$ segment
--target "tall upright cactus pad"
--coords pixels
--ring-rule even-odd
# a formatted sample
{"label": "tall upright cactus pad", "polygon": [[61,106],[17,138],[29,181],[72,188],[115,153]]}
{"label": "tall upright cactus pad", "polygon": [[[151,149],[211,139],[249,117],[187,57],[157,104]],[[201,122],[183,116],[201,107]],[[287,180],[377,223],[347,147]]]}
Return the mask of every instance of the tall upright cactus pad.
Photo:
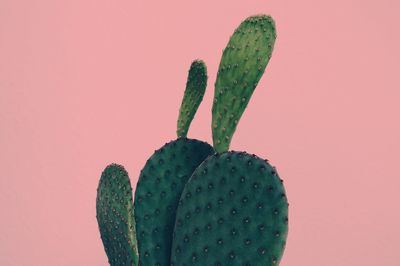
{"label": "tall upright cactus pad", "polygon": [[231,37],[227,46],[224,50],[222,58],[219,66],[217,79],[215,83],[215,87],[214,102],[212,110],[212,127],[214,148],[218,153],[229,149],[230,142],[241,116],[245,109],[262,75],[271,56],[276,36],[275,24],[270,16],[262,15],[250,17],[240,24]]}
{"label": "tall upright cactus pad", "polygon": [[172,251],[171,266],[189,265],[277,265],[282,255],[287,233],[288,211],[285,190],[275,169],[265,161],[256,156],[241,152],[227,152],[212,156],[199,166],[193,174],[186,186],[182,194],[177,214]]}
{"label": "tall upright cactus pad", "polygon": [[111,266],[134,266],[138,265],[138,255],[134,217],[133,213],[132,190],[128,174],[122,166],[115,164],[111,164],[105,168],[101,176],[97,192],[96,207],[97,219],[103,243],[109,262]]}
{"label": "tall upright cactus pad", "polygon": [[194,61],[191,66],[179,117],[177,133],[179,138],[166,144],[152,155],[142,170],[137,185],[135,196],[135,218],[137,226],[140,261],[140,265],[170,265],[170,253],[172,241],[172,237],[178,201],[185,184],[198,165],[214,152],[213,148],[207,143],[200,141],[186,138],[187,131],[198,107],[203,97],[207,80],[206,67],[202,61]]}
{"label": "tall upright cactus pad", "polygon": [[193,119],[196,112],[203,98],[205,91],[207,83],[207,71],[206,66],[204,62],[200,60],[196,60],[192,62],[189,72],[187,81],[186,88],[179,113],[177,132],[178,137],[186,137],[190,124]]}

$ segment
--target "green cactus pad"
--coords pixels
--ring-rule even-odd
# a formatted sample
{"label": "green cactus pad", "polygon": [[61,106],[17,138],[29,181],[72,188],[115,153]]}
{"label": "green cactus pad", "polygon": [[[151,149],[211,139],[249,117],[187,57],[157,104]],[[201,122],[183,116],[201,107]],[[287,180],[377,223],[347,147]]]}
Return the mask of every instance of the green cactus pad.
{"label": "green cactus pad", "polygon": [[215,84],[215,89],[214,102],[212,110],[212,123],[213,141],[215,150],[220,153],[228,150],[233,134],[242,115],[262,75],[271,56],[276,36],[275,26],[274,22],[270,16],[262,15],[247,18],[235,31],[231,37],[227,46],[224,50]]}
{"label": "green cactus pad", "polygon": [[288,227],[288,205],[284,188],[275,168],[265,161],[256,156],[241,152],[227,152],[221,154],[217,154],[210,157],[198,167],[184,188],[178,207],[174,232],[171,260],[171,265],[175,266],[190,265],[235,265],[239,266],[248,265],[278,265],[284,249]]}
{"label": "green cactus pad", "polygon": [[200,60],[196,60],[192,62],[189,72],[187,81],[186,88],[179,113],[177,128],[177,137],[186,137],[189,127],[200,104],[203,98],[207,84],[207,71],[206,66],[204,62]]}
{"label": "green cactus pad", "polygon": [[101,176],[97,192],[96,207],[96,215],[100,230],[101,236],[108,259],[111,266],[134,266],[138,265],[138,254],[133,210],[132,195],[132,190],[128,174],[121,165],[113,164],[106,167]]}
{"label": "green cactus pad", "polygon": [[170,265],[170,255],[176,210],[180,196],[184,186],[197,166],[202,162],[210,155],[214,153],[213,148],[207,143],[196,140],[184,138],[180,138],[168,143],[154,153],[147,162],[140,175],[135,194],[135,217],[138,235],[138,245],[141,265]]}

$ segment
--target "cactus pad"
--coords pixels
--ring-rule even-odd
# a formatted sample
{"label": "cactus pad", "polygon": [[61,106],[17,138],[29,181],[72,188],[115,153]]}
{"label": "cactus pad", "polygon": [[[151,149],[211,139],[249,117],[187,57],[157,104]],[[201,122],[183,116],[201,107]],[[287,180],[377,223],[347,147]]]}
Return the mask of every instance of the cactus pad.
{"label": "cactus pad", "polygon": [[176,210],[181,193],[185,184],[198,165],[202,162],[210,155],[214,153],[213,148],[207,143],[196,140],[184,138],[180,138],[176,140],[168,143],[154,153],[147,162],[140,175],[135,194],[135,217],[137,228],[140,259],[140,265],[170,265],[170,255],[173,229],[175,220]]}
{"label": "cactus pad", "polygon": [[138,253],[136,239],[136,235],[133,211],[132,194],[132,190],[128,174],[122,166],[115,164],[111,164],[105,168],[101,176],[97,192],[96,207],[97,219],[99,226],[101,236],[108,259],[111,266],[134,266],[138,265]]}
{"label": "cactus pad", "polygon": [[260,15],[247,18],[235,31],[223,53],[219,68],[215,87],[214,102],[212,110],[212,121],[213,139],[214,147],[217,152],[223,152],[228,150],[233,134],[240,119],[262,75],[271,56],[276,36],[275,25],[271,17],[266,15]]}
{"label": "cactus pad", "polygon": [[196,169],[182,193],[178,208],[174,233],[171,260],[171,265],[178,266],[187,265],[277,265],[283,253],[288,229],[288,205],[284,188],[275,168],[265,161],[256,156],[241,152],[227,152],[211,156]]}
{"label": "cactus pad", "polygon": [[200,60],[194,60],[191,65],[189,71],[186,87],[184,95],[180,109],[179,114],[177,129],[177,133],[178,137],[186,137],[189,127],[200,104],[203,98],[207,84],[207,71],[206,66],[204,62]]}

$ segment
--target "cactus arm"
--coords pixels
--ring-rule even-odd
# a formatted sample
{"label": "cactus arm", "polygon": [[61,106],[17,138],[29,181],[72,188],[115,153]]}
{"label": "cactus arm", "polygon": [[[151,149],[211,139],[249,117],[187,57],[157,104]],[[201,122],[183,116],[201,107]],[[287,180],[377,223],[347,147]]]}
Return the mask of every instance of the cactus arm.
{"label": "cactus arm", "polygon": [[275,24],[272,18],[266,15],[259,15],[250,17],[243,21],[231,37],[226,48],[224,50],[220,63],[215,86],[214,102],[212,109],[212,127],[214,148],[219,153],[229,150],[230,143],[238,123],[268,63],[272,53],[276,36]]}
{"label": "cactus arm", "polygon": [[200,60],[196,60],[192,62],[188,75],[187,83],[179,113],[179,116],[177,124],[177,137],[186,137],[188,130],[196,112],[203,98],[205,91],[207,83],[207,71],[206,66],[204,62]]}

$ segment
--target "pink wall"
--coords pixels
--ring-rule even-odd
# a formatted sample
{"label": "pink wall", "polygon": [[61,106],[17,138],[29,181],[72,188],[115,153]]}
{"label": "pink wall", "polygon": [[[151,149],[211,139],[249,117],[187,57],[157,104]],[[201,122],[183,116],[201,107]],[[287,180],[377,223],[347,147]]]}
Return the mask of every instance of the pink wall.
{"label": "pink wall", "polygon": [[175,1],[114,1],[98,0],[56,1],[1,0],[0,8],[0,266],[49,265],[107,265],[95,218],[95,196],[100,173],[107,163],[116,162],[126,165],[134,184],[142,166],[155,149],[175,137],[175,126],[188,68],[192,59],[201,58],[207,62],[210,75],[209,88],[188,136],[210,141],[211,106],[215,76],[222,50],[234,28],[247,16],[258,13],[269,13],[275,18],[278,30],[276,48],[267,71],[242,119],[232,144],[233,149],[247,151],[269,159],[276,166],[285,182],[290,203],[290,228],[288,244],[281,266],[355,266],[400,266],[399,240],[400,236],[400,173],[399,169],[400,145],[399,103],[400,35],[399,0],[277,1],[233,0]]}

